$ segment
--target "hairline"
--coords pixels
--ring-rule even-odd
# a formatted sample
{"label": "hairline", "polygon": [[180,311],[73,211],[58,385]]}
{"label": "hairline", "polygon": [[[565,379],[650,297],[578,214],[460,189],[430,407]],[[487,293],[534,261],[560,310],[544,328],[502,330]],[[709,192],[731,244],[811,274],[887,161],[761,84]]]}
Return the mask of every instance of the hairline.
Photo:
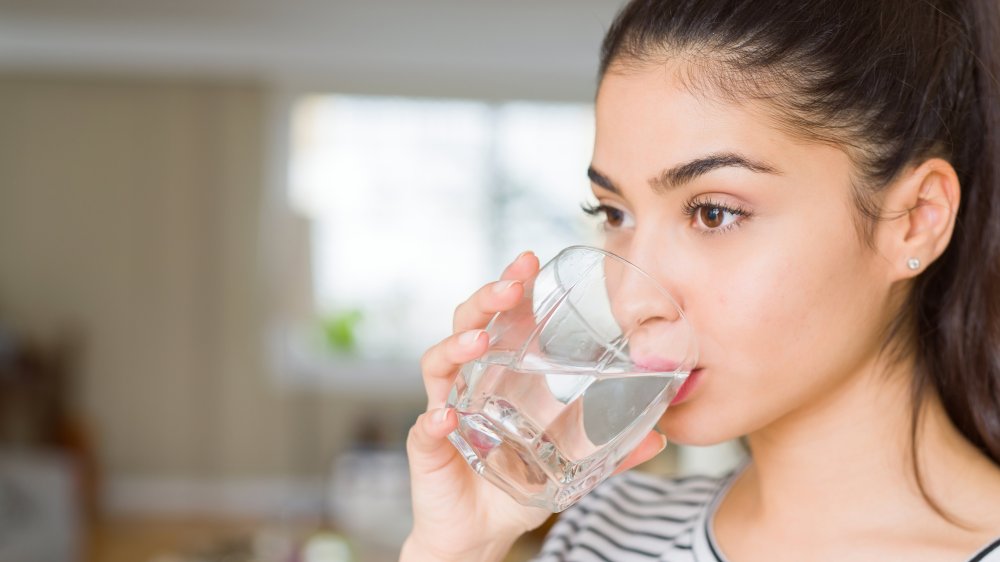
{"label": "hairline", "polygon": [[[851,164],[849,184],[856,210],[853,220],[858,238],[865,246],[874,251],[875,226],[880,219],[881,207],[875,200],[878,190],[860,173],[864,165],[862,156],[872,148],[851,141],[851,134],[842,127],[828,127],[830,133],[822,134],[816,121],[796,112],[786,104],[774,103],[780,96],[790,94],[774,71],[764,73],[769,79],[751,84],[746,74],[725,61],[722,56],[712,56],[719,50],[704,44],[695,46],[677,47],[666,46],[641,53],[618,54],[608,61],[599,77],[597,91],[607,75],[625,76],[660,67],[673,74],[684,88],[695,97],[714,103],[748,105],[766,118],[775,129],[796,141],[831,147],[844,153]],[[741,89],[738,85],[748,86]]]}

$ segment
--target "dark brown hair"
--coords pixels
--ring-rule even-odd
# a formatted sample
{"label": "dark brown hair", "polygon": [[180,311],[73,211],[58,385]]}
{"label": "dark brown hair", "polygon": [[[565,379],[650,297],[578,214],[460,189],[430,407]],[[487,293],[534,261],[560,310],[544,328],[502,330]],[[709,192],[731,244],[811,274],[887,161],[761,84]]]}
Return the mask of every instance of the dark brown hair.
{"label": "dark brown hair", "polygon": [[879,192],[906,167],[931,157],[943,157],[954,166],[961,185],[961,203],[952,240],[943,254],[914,280],[913,288],[883,347],[915,350],[911,449],[920,489],[930,505],[951,521],[925,493],[916,461],[916,438],[921,406],[929,390],[936,391],[953,423],[968,440],[1000,466],[1000,207],[998,69],[1000,15],[994,0],[632,0],[622,9],[603,40],[599,74],[602,78],[613,65],[624,68],[682,57],[692,70],[686,77],[700,87],[731,98],[766,100],[788,132],[843,147],[858,170],[853,182],[860,237],[870,245],[881,214]]}

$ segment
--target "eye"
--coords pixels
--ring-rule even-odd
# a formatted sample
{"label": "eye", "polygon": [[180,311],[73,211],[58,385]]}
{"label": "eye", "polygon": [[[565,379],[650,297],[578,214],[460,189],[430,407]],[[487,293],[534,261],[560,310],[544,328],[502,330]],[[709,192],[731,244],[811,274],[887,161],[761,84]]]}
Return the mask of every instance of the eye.
{"label": "eye", "polygon": [[720,207],[710,207],[704,206],[699,209],[698,217],[702,224],[708,228],[715,229],[730,224],[736,219],[737,215]]}
{"label": "eye", "polygon": [[609,205],[603,204],[593,205],[584,203],[581,207],[586,214],[593,216],[604,215],[604,227],[608,229],[630,228],[634,226],[634,221],[630,215],[625,211]]}
{"label": "eye", "polygon": [[696,228],[706,233],[720,233],[739,226],[744,220],[750,216],[750,212],[740,207],[733,207],[710,201],[691,201],[685,205],[684,212],[694,220]]}

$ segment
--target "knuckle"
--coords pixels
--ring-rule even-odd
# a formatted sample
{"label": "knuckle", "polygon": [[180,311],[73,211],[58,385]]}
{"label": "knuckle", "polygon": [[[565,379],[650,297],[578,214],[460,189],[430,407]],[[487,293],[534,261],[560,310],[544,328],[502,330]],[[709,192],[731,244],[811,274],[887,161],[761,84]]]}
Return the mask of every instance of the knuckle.
{"label": "knuckle", "polygon": [[427,374],[433,363],[433,354],[435,353],[437,345],[434,347],[430,348],[424,352],[420,359],[420,366],[422,373]]}
{"label": "knuckle", "polygon": [[493,281],[486,284],[477,292],[477,303],[482,310],[487,310],[490,301],[490,297],[496,293],[494,289],[500,281]]}
{"label": "knuckle", "polygon": [[418,438],[415,432],[415,428],[411,428],[407,437],[405,448],[406,448],[408,458],[412,460],[416,454],[417,448],[417,440]]}
{"label": "knuckle", "polygon": [[453,325],[458,326],[461,322],[463,317],[466,309],[469,303],[469,299],[459,304],[455,309],[453,315]]}
{"label": "knuckle", "polygon": [[416,443],[416,442],[420,437],[420,431],[419,427],[423,419],[426,414],[422,414],[416,419],[409,429],[407,435],[407,445],[410,446]]}
{"label": "knuckle", "polygon": [[453,341],[457,335],[452,334],[437,344],[425,351],[420,360],[420,368],[424,376],[437,377],[442,376],[448,369],[452,368],[454,361],[454,346]]}

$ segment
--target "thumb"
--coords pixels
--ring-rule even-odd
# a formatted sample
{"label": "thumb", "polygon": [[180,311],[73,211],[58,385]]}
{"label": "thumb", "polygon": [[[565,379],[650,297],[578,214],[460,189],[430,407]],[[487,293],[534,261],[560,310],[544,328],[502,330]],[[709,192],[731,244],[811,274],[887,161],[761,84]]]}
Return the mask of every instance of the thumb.
{"label": "thumb", "polygon": [[613,473],[616,474],[622,472],[653,458],[665,448],[667,443],[665,436],[655,431],[651,431],[640,443],[622,462]]}
{"label": "thumb", "polygon": [[454,430],[457,425],[457,417],[452,408],[440,408],[427,411],[419,416],[409,432],[407,440],[407,453],[410,466],[415,473],[431,473],[443,467],[453,460],[458,452],[446,438],[449,433]]}

